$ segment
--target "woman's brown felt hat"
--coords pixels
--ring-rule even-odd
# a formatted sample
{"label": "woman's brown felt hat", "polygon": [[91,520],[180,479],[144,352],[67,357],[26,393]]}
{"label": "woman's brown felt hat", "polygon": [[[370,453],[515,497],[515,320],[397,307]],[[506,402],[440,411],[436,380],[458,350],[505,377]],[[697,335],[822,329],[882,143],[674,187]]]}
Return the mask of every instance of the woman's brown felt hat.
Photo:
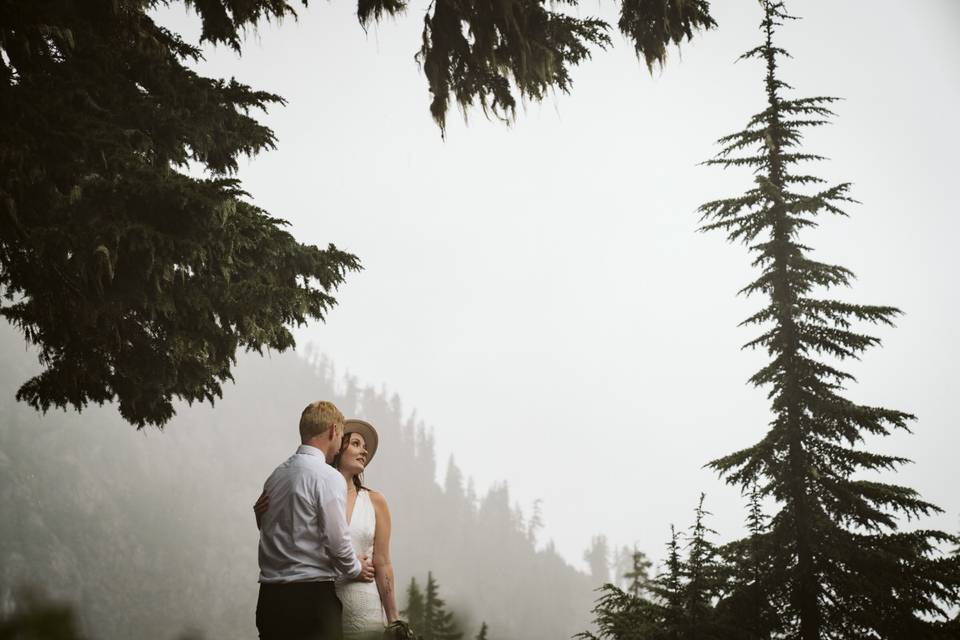
{"label": "woman's brown felt hat", "polygon": [[378,434],[374,427],[369,423],[360,419],[352,418],[344,421],[344,438],[353,433],[357,433],[363,437],[365,441],[367,452],[367,459],[364,468],[368,468],[376,452],[378,445]]}

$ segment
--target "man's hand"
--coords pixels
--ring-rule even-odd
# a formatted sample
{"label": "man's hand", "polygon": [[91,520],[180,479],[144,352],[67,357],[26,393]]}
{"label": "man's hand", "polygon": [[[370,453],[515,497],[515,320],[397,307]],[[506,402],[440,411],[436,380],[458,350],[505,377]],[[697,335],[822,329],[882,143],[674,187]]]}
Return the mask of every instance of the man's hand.
{"label": "man's hand", "polygon": [[375,577],[375,569],[371,560],[364,554],[359,556],[358,557],[362,567],[361,573],[357,580],[365,582],[373,582]]}
{"label": "man's hand", "polygon": [[269,498],[264,490],[253,506],[257,528],[260,529],[262,517],[268,509],[269,505]]}

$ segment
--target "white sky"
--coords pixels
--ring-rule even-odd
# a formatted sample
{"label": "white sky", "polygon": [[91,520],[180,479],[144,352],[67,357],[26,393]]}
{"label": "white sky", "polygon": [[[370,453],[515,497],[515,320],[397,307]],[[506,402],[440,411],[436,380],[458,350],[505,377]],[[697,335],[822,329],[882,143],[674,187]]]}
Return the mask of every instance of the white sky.
{"label": "white sky", "polygon": [[[614,47],[576,70],[573,93],[525,107],[511,128],[471,112],[468,126],[452,112],[445,142],[429,117],[427,86],[414,61],[425,3],[363,34],[350,2],[311,3],[298,20],[264,28],[248,40],[242,60],[225,48],[210,51],[200,71],[282,94],[290,103],[264,118],[279,136],[279,148],[243,166],[240,176],[257,204],[290,221],[299,240],[322,245],[331,242],[360,256],[366,270],[350,277],[328,322],[298,331],[301,347],[312,342],[366,384],[385,384],[435,428],[441,476],[450,452],[481,489],[505,478],[524,507],[542,497],[547,535],[574,564],[596,532],[660,557],[670,522],[687,527],[700,490],[705,492],[722,540],[738,536],[744,512],[738,494],[701,467],[705,462],[759,440],[769,418],[764,392],[746,387],[746,378],[764,362],[763,354],[738,351],[756,332],[735,327],[763,302],[734,297],[752,275],[746,249],[695,231],[699,203],[743,190],[750,176],[696,165],[713,154],[713,140],[740,128],[763,104],[760,63],[733,60],[758,41],[759,6],[749,0],[716,0],[713,11],[721,27],[674,52],[664,72],[650,76],[617,32]],[[780,41],[796,58],[784,65],[782,78],[797,87],[796,96],[841,95],[836,124],[809,137],[808,150],[833,158],[813,171],[829,180],[854,182],[853,196],[865,203],[806,238],[821,259],[851,267],[860,277],[853,291],[836,293],[846,300],[899,306],[907,313],[896,330],[879,331],[886,345],[847,367],[859,378],[850,398],[917,413],[916,434],[888,439],[873,448],[909,456],[918,463],[886,480],[914,487],[948,512],[923,525],[958,530],[957,411],[957,287],[956,149],[960,146],[960,39],[960,5],[953,0],[856,0],[791,2],[805,20],[785,26]],[[198,22],[180,7],[162,12],[162,20],[195,40]],[[614,3],[584,3],[580,10],[616,20]]]}

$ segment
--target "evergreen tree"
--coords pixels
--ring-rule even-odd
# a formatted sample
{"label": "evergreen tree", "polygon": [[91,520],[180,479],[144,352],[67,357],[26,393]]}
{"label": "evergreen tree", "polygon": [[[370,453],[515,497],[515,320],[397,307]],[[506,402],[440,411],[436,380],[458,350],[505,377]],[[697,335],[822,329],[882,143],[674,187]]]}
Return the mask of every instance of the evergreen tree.
{"label": "evergreen tree", "polygon": [[[583,640],[702,640],[726,638],[716,614],[715,603],[724,593],[725,575],[718,551],[708,537],[712,532],[703,521],[708,514],[703,508],[703,495],[701,497],[686,545],[687,553],[686,558],[681,557],[680,536],[672,526],[665,567],[656,577],[637,590],[640,595],[635,595],[608,583],[600,588],[601,594],[593,610],[597,633],[583,632],[576,637]],[[637,574],[647,573],[645,568]]]}
{"label": "evergreen tree", "polygon": [[488,628],[486,622],[482,622],[481,627],[475,639],[476,640],[488,640],[487,632]]}
{"label": "evergreen tree", "polygon": [[767,547],[770,538],[765,535],[768,529],[768,522],[761,508],[759,491],[755,485],[751,487],[747,520],[749,537],[726,544],[720,551],[728,576],[728,589],[717,605],[718,624],[724,629],[730,639],[760,640],[783,634],[778,611],[786,608],[784,604],[776,602],[764,589],[769,580],[771,552]]}
{"label": "evergreen tree", "polygon": [[24,593],[18,595],[12,605],[11,610],[0,612],[0,639],[5,640],[35,639],[52,640],[80,640],[84,637],[80,632],[76,616],[72,608],[66,605],[50,601],[39,593]]}
{"label": "evergreen tree", "polygon": [[446,610],[444,601],[439,596],[438,585],[431,572],[428,575],[426,594],[423,611],[423,623],[422,632],[423,640],[461,640],[463,633],[457,627],[453,619],[453,613]]}
{"label": "evergreen tree", "polygon": [[[952,619],[944,623],[941,630],[941,637],[945,640],[949,638],[954,639],[960,637],[960,607],[955,606]],[[952,557],[956,562],[960,563],[960,531],[956,537],[955,535],[954,546]]]}
{"label": "evergreen tree", "polygon": [[663,631],[655,609],[650,602],[642,598],[637,598],[611,584],[605,584],[599,590],[601,594],[593,609],[596,633],[589,631],[579,633],[574,637],[579,640],[648,640],[670,637],[665,635],[658,635]]}
{"label": "evergreen tree", "polygon": [[[511,0],[495,3],[472,0],[434,0],[431,11],[425,18],[422,45],[417,57],[426,74],[433,99],[429,108],[435,120],[443,130],[451,97],[463,110],[478,103],[484,112],[506,120],[512,118],[516,107],[515,92],[525,99],[542,100],[552,88],[567,92],[572,84],[568,69],[591,55],[588,45],[609,45],[608,26],[603,20],[574,18],[570,13],[548,9],[551,5],[543,0]],[[623,0],[619,26],[649,67],[665,62],[667,47],[693,37],[694,31],[714,27],[707,0]],[[561,4],[575,7],[579,0],[564,0]]]}
{"label": "evergreen tree", "polygon": [[457,467],[453,454],[449,458],[445,477],[444,488],[445,494],[449,497],[462,501],[464,488],[463,483],[463,476],[461,470]]}
{"label": "evergreen tree", "polygon": [[422,472],[427,479],[432,483],[436,475],[436,465],[435,442],[434,434],[432,428],[428,429],[424,423],[418,424],[416,452],[422,463]]}
{"label": "evergreen tree", "polygon": [[405,618],[414,632],[418,637],[424,634],[425,618],[425,605],[424,594],[417,583],[415,578],[411,578],[410,584],[407,589],[407,604],[405,609],[401,611],[401,615]]}
{"label": "evergreen tree", "polygon": [[687,558],[683,565],[682,573],[684,577],[682,604],[684,613],[683,638],[719,638],[714,612],[714,605],[717,598],[723,593],[725,582],[716,547],[707,537],[714,532],[706,526],[704,520],[709,513],[702,507],[706,495],[702,494],[695,512],[695,520],[690,529]]}
{"label": "evergreen tree", "polygon": [[610,555],[609,546],[605,535],[597,535],[592,537],[591,541],[591,545],[584,553],[583,557],[589,568],[590,574],[595,585],[599,586],[610,581],[610,565],[609,561]]}
{"label": "evergreen tree", "polygon": [[478,500],[474,481],[472,477],[468,478],[465,496],[465,503],[467,507],[467,511],[470,516],[474,515],[477,508]]}
{"label": "evergreen tree", "polygon": [[668,640],[680,640],[684,626],[684,601],[683,576],[686,568],[680,555],[679,535],[671,524],[671,535],[667,547],[667,557],[665,567],[651,583],[650,590],[652,597],[651,615],[656,622],[656,632],[653,637]]}
{"label": "evergreen tree", "polygon": [[625,574],[629,573],[632,567],[631,555],[633,551],[627,545],[623,545],[618,548],[614,548],[611,555],[610,565],[612,574],[611,579],[611,583],[619,588],[626,589],[626,583]]}
{"label": "evergreen tree", "polygon": [[530,518],[526,527],[526,536],[531,545],[536,545],[538,536],[544,525],[542,513],[542,500],[538,498],[534,501]]}
{"label": "evergreen tree", "polygon": [[624,573],[623,577],[628,581],[627,592],[636,597],[640,597],[648,585],[650,580],[649,571],[653,564],[646,555],[645,553],[634,548],[630,555],[631,565],[630,571]]}
{"label": "evergreen tree", "polygon": [[771,571],[762,591],[786,608],[782,612],[786,636],[812,640],[829,637],[931,638],[947,606],[958,603],[960,584],[959,564],[937,552],[952,537],[939,531],[898,531],[898,516],[921,517],[939,510],[910,489],[856,477],[858,473],[889,471],[908,461],[903,458],[866,452],[859,446],[865,435],[886,435],[895,429],[905,429],[913,416],[901,411],[857,404],[840,394],[852,375],[838,369],[836,362],[857,356],[880,340],[857,332],[854,323],[890,324],[899,311],[893,307],[860,305],[817,297],[818,292],[850,283],[853,274],[845,268],[813,260],[798,236],[822,214],[843,214],[841,206],[852,201],[847,183],[826,187],[823,179],[803,173],[797,166],[820,157],[799,150],[804,129],[825,124],[833,97],[789,99],[782,94],[790,87],[778,78],[778,60],[788,53],[773,44],[774,32],[788,17],[780,0],[763,0],[765,42],[743,55],[766,62],[766,108],[751,119],[746,129],[721,139],[722,151],[710,164],[754,169],[757,185],[742,196],[706,203],[700,208],[706,228],[725,231],[729,238],[749,245],[762,274],[742,291],[767,296],[768,305],[743,323],[766,326],[765,332],[746,346],[765,348],[772,360],[750,379],[754,385],[769,387],[773,417],[769,431],[758,444],[710,463],[729,481],[746,489],[757,482],[762,496],[773,496],[779,508],[762,539],[771,554]]}
{"label": "evergreen tree", "polygon": [[[284,228],[285,222],[252,205],[235,175],[240,155],[250,156],[276,145],[273,133],[248,114],[282,102],[281,97],[237,83],[203,77],[188,67],[202,58],[202,50],[154,22],[149,11],[176,0],[0,0],[0,313],[40,349],[41,374],[23,383],[17,396],[39,410],[117,401],[124,419],[139,426],[166,423],[173,415],[173,398],[209,402],[220,396],[238,349],[288,349],[294,345],[289,326],[322,319],[336,302],[332,293],[359,264],[356,257],[331,246],[325,249],[297,242]],[[495,3],[466,0],[435,0],[426,13],[420,58],[433,98],[430,111],[442,128],[451,97],[463,108],[476,103],[486,111],[507,118],[515,112],[516,96],[539,100],[554,89],[570,89],[570,68],[589,56],[590,48],[609,43],[606,23],[554,9],[542,0],[511,0]],[[701,0],[689,11],[682,0],[654,4],[632,0],[624,3],[625,30],[645,59],[663,62],[666,47],[714,24]],[[294,15],[293,4],[279,0],[184,0],[202,22],[201,41],[242,51],[242,33],[262,23]],[[362,26],[405,10],[405,0],[359,0],[357,14]],[[209,173],[200,179],[187,172],[189,162]]]}
{"label": "evergreen tree", "polygon": [[[202,57],[199,50],[153,22],[145,11],[157,2],[114,0],[23,2],[5,0],[0,3],[0,289],[4,298],[0,313],[39,348],[44,371],[21,386],[17,396],[39,410],[118,400],[121,414],[134,425],[163,424],[173,415],[172,397],[201,402],[219,397],[237,349],[287,349],[294,344],[288,326],[322,318],[335,302],[331,293],[358,264],[356,258],[331,246],[325,250],[298,243],[284,228],[285,223],[249,203],[234,174],[240,157],[274,147],[274,135],[247,113],[281,102],[281,98],[237,83],[200,77],[187,66]],[[237,19],[251,24],[285,4],[253,0]],[[235,29],[222,30],[205,18],[206,36],[221,41],[236,35]],[[191,160],[210,172],[211,178],[193,178],[184,171]],[[205,16],[221,2],[196,3]]]}

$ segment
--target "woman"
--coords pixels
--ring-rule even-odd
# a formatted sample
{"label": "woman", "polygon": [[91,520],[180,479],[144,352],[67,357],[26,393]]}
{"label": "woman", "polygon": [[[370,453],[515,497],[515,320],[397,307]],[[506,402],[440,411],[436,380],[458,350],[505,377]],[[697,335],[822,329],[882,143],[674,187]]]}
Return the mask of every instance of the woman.
{"label": "woman", "polygon": [[[372,558],[375,570],[374,582],[344,580],[336,584],[337,595],[343,605],[343,627],[345,640],[383,640],[385,627],[388,623],[393,637],[408,637],[406,625],[398,622],[394,577],[389,548],[391,521],[386,501],[383,495],[364,486],[362,482],[362,475],[377,451],[378,435],[373,426],[363,420],[349,419],[344,422],[344,434],[342,444],[333,464],[345,478],[347,486],[346,519],[349,525],[354,550],[357,556]],[[263,493],[254,506],[258,529],[261,515],[268,509],[269,500]]]}
{"label": "woman", "polygon": [[349,524],[355,553],[372,558],[375,570],[375,582],[345,581],[336,584],[337,594],[343,605],[343,626],[345,640],[383,639],[384,625],[398,621],[393,569],[389,552],[391,525],[390,515],[384,495],[363,486],[362,475],[377,451],[378,436],[373,426],[363,420],[349,419],[344,422],[344,436],[340,451],[333,463],[347,481],[346,517]]}

